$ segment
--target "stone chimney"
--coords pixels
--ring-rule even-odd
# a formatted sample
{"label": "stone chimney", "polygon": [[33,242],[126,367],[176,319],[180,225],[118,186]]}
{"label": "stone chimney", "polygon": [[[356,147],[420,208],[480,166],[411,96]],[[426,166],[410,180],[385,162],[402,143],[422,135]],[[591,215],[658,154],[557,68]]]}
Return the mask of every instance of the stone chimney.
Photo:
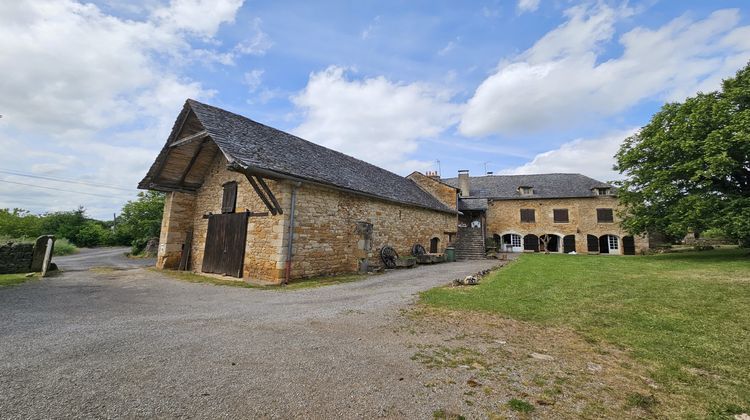
{"label": "stone chimney", "polygon": [[440,181],[440,176],[437,171],[426,171],[425,175],[430,178],[437,181]]}
{"label": "stone chimney", "polygon": [[468,197],[470,194],[469,170],[458,170],[458,184],[460,192],[460,197]]}

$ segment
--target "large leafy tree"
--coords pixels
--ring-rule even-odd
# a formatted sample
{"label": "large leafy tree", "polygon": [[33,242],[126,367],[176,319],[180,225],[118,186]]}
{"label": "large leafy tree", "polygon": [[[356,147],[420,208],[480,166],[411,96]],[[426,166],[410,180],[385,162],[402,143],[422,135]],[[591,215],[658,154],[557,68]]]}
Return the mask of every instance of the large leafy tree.
{"label": "large leafy tree", "polygon": [[159,237],[161,226],[165,197],[163,193],[152,191],[138,193],[138,200],[129,201],[123,207],[121,213],[117,218],[115,229],[116,241],[120,243],[127,243],[133,246],[134,253],[140,252],[146,244],[148,240],[154,237]]}
{"label": "large leafy tree", "polygon": [[617,162],[616,169],[627,176],[619,184],[619,195],[623,206],[623,225],[633,233],[659,231],[674,235],[684,235],[690,228],[698,232],[711,228],[719,228],[750,247],[750,63],[732,78],[725,80],[719,92],[700,93],[682,103],[667,103],[639,132],[625,140],[616,156]]}

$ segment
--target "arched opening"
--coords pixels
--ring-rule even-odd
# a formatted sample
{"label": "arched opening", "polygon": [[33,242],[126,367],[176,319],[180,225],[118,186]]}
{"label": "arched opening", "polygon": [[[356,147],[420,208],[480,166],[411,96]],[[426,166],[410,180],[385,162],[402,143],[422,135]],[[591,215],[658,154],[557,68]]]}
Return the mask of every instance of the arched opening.
{"label": "arched opening", "polygon": [[500,245],[501,251],[506,252],[522,252],[524,248],[522,243],[522,239],[521,235],[513,233],[507,233],[501,237]]}
{"label": "arched opening", "polygon": [[576,240],[575,235],[567,235],[563,237],[563,252],[566,253],[574,252],[576,251],[575,240]]}
{"label": "arched opening", "polygon": [[603,254],[620,254],[620,249],[619,238],[615,235],[602,235],[599,239],[599,252]]}
{"label": "arched opening", "polygon": [[538,236],[532,234],[528,234],[523,237],[523,249],[526,251],[530,251],[539,252],[539,240]]}
{"label": "arched opening", "polygon": [[599,251],[599,241],[597,237],[597,236],[588,234],[590,235],[587,235],[587,249],[588,253],[598,253]]}
{"label": "arched opening", "polygon": [[626,236],[622,238],[622,242],[623,254],[626,255],[634,255],[636,254],[635,245],[635,240],[633,236]]}
{"label": "arched opening", "polygon": [[560,248],[560,241],[558,235],[550,234],[544,234],[539,237],[539,250],[542,252],[559,252]]}
{"label": "arched opening", "polygon": [[436,253],[438,252],[439,244],[439,238],[435,237],[433,237],[430,241],[430,253]]}

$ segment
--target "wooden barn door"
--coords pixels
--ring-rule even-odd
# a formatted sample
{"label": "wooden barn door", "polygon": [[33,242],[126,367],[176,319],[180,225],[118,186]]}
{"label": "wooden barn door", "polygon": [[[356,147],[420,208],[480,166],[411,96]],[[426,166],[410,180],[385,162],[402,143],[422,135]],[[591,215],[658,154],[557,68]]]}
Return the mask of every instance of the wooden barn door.
{"label": "wooden barn door", "polygon": [[208,226],[202,268],[202,272],[226,275],[242,278],[248,218],[247,213],[229,213],[227,214],[217,214],[209,216]]}

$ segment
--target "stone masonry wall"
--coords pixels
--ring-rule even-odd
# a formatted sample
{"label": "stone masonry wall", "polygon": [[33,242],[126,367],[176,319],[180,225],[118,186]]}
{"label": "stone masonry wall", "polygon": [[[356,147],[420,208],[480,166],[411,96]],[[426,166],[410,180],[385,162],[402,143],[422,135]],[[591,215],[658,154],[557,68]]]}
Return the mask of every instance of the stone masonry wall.
{"label": "stone masonry wall", "polygon": [[[393,246],[400,256],[408,256],[414,244],[419,243],[428,248],[430,239],[436,237],[440,239],[438,252],[443,252],[448,242],[448,235],[444,232],[456,232],[456,215],[369,198],[321,187],[306,184],[298,189],[293,250],[292,277],[296,278],[343,273],[356,271],[361,259],[379,260],[379,249],[386,245]],[[368,244],[357,230],[357,222],[367,222],[373,225],[372,240]]]}
{"label": "stone masonry wall", "polygon": [[26,273],[30,271],[33,253],[34,244],[20,243],[9,243],[4,245],[0,245],[0,274]]}
{"label": "stone masonry wall", "polygon": [[[618,204],[617,198],[613,196],[599,196],[587,198],[549,199],[527,199],[490,201],[486,215],[487,234],[489,238],[494,234],[503,235],[509,233],[514,233],[523,236],[527,234],[541,235],[546,234],[555,234],[561,236],[576,235],[576,253],[587,253],[587,234],[599,236],[607,234],[615,235],[620,238],[620,251],[622,251],[622,237],[630,235],[620,227],[617,214]],[[612,208],[614,213],[614,223],[598,223],[596,208]],[[554,223],[553,214],[553,209],[568,209],[569,223]],[[520,219],[520,209],[535,209],[535,223],[522,223]],[[636,254],[648,249],[648,241],[646,237],[635,237]]]}
{"label": "stone masonry wall", "polygon": [[406,177],[416,183],[421,188],[435,197],[444,204],[453,210],[457,209],[457,196],[458,190],[446,184],[429,177],[419,172],[415,172]]}
{"label": "stone masonry wall", "polygon": [[[273,192],[284,212],[283,214],[249,218],[243,273],[243,278],[249,280],[277,283],[283,278],[286,254],[281,250],[286,243],[285,232],[290,204],[290,184],[266,179],[269,187]],[[193,235],[191,266],[194,271],[200,272],[204,253],[208,221],[202,217],[209,212],[220,214],[223,194],[223,184],[229,181],[236,181],[238,185],[237,191],[236,212],[242,212],[248,209],[252,212],[264,212],[268,211],[244,175],[226,169],[227,161],[221,154],[215,161],[195,197],[195,210],[192,215]]]}
{"label": "stone masonry wall", "polygon": [[179,265],[183,244],[185,243],[187,231],[192,228],[192,221],[195,208],[195,196],[190,194],[175,192],[171,192],[166,195],[161,229],[159,246],[157,256],[157,268],[176,269]]}

